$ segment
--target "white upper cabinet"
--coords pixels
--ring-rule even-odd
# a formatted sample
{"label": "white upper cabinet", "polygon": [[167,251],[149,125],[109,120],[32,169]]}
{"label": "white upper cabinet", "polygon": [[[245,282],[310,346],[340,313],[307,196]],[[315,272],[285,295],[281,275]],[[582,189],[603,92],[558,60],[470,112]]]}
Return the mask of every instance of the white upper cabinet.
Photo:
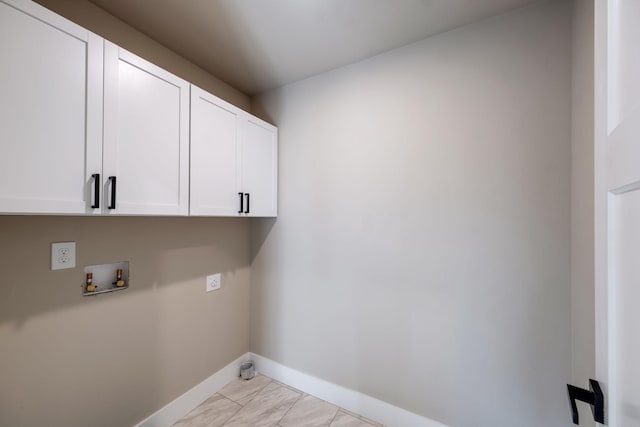
{"label": "white upper cabinet", "polygon": [[92,214],[117,215],[277,216],[277,128],[202,90],[29,0],[0,0],[0,214]]}
{"label": "white upper cabinet", "polygon": [[238,185],[239,149],[238,142],[241,119],[241,111],[236,107],[192,85],[191,90],[191,156],[190,172],[191,176],[190,199],[190,214],[204,216],[233,216],[238,215],[239,208]]}
{"label": "white upper cabinet", "polygon": [[277,154],[278,150],[277,139],[277,128],[244,112],[240,142],[241,174],[239,192],[244,193],[244,202],[242,207],[245,214],[249,216],[268,217],[277,217]]}
{"label": "white upper cabinet", "polygon": [[189,83],[105,40],[104,63],[104,155],[103,161],[105,200],[102,213],[132,215],[188,215],[189,167]]}
{"label": "white upper cabinet", "polygon": [[[87,214],[101,211],[90,207],[99,205],[99,195],[93,194],[94,182],[93,174],[101,174],[102,138],[102,93],[103,39],[30,1],[4,0],[0,2],[0,132],[0,213]],[[99,191],[101,177],[95,176]]]}
{"label": "white upper cabinet", "polygon": [[191,96],[191,172],[190,214],[205,216],[277,216],[277,128],[192,85]]}

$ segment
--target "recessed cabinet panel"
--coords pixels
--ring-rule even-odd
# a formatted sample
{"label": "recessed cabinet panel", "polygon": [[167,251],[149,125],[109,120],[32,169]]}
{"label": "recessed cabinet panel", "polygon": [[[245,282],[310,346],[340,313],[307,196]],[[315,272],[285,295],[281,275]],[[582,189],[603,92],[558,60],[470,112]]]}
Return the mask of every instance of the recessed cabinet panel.
{"label": "recessed cabinet panel", "polygon": [[0,81],[2,88],[0,99],[0,140],[3,148],[0,157],[0,212],[23,213],[93,213],[89,206],[91,175],[101,171],[102,39],[31,2],[9,1],[0,3]]}
{"label": "recessed cabinet panel", "polygon": [[[189,84],[183,80],[108,42],[105,45],[105,110],[104,171],[107,181],[105,187],[107,201],[105,212],[113,214],[184,215],[188,214],[188,116]],[[109,181],[112,176],[117,178],[116,192],[112,191],[113,180]]]}
{"label": "recessed cabinet panel", "polygon": [[192,85],[191,94],[191,127],[190,214],[205,216],[277,216],[277,128]]}
{"label": "recessed cabinet panel", "polygon": [[249,216],[261,216],[268,217],[277,215],[277,128],[252,116],[247,115],[244,124],[241,151],[242,164],[241,168],[242,172],[241,186],[244,193],[249,194],[250,207]]}
{"label": "recessed cabinet panel", "polygon": [[118,68],[119,73],[118,100],[117,168],[120,187],[119,202],[123,204],[140,204],[179,205],[180,166],[179,161],[180,121],[178,108],[180,101],[180,88],[126,62],[121,61]]}
{"label": "recessed cabinet panel", "polygon": [[190,171],[191,175],[190,202],[190,215],[231,216],[238,214],[237,174],[238,160],[237,145],[240,110],[192,85],[191,94],[191,158]]}

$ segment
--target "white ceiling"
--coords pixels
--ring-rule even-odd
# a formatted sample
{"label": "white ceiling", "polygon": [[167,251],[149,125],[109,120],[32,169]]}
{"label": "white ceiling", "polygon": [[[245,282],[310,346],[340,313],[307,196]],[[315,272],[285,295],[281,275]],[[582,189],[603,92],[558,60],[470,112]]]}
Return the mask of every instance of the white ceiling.
{"label": "white ceiling", "polygon": [[535,0],[89,0],[97,5],[246,94],[252,95],[375,55],[447,30],[523,6]]}

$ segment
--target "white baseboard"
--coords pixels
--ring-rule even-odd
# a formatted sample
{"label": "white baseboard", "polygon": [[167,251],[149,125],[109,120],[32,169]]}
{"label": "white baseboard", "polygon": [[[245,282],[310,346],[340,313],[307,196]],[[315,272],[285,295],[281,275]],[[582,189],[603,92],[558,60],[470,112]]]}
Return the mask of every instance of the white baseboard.
{"label": "white baseboard", "polygon": [[167,427],[171,426],[203,402],[216,393],[227,384],[238,377],[241,363],[250,359],[250,353],[246,353],[238,358],[197,385],[147,418],[136,425],[135,427]]}
{"label": "white baseboard", "polygon": [[338,406],[390,427],[447,427],[445,424],[429,419],[356,391],[329,382],[298,371],[256,354],[250,352],[249,357],[253,360],[257,371],[273,379]]}

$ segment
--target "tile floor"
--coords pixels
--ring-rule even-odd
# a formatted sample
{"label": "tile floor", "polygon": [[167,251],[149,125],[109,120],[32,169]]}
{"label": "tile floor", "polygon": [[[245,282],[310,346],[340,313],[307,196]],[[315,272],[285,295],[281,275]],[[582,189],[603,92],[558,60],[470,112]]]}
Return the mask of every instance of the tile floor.
{"label": "tile floor", "polygon": [[213,396],[192,411],[172,427],[373,427],[382,427],[382,425],[280,383],[265,376],[257,375],[251,380],[247,381],[240,379],[234,380]]}

